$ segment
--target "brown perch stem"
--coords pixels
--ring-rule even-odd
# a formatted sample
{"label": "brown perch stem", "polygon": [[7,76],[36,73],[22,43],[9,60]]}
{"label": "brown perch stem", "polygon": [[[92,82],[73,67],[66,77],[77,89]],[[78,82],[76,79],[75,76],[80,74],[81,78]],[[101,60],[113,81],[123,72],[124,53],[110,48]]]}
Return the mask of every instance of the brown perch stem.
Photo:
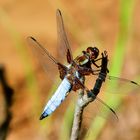
{"label": "brown perch stem", "polygon": [[[83,112],[85,107],[91,102],[95,99],[91,98],[89,98],[86,93],[84,96],[84,90],[80,89],[79,91],[79,95],[78,97],[76,106],[74,116],[72,131],[71,136],[71,140],[79,140],[80,133],[82,121]],[[84,83],[84,77],[81,82]]]}

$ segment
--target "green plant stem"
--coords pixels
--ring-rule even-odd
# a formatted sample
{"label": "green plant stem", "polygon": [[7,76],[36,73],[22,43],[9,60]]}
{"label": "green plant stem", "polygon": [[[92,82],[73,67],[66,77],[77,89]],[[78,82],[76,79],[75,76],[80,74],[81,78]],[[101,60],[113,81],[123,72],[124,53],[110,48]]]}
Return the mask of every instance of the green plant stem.
{"label": "green plant stem", "polygon": [[[116,44],[112,61],[111,62],[112,66],[110,70],[110,75],[115,75],[119,76],[121,74],[122,66],[123,66],[126,49],[127,49],[126,46],[130,32],[130,28],[133,10],[134,9],[134,5],[135,1],[131,0],[120,0],[120,25],[119,29],[118,38],[116,42]],[[96,140],[98,136],[102,130],[104,125],[106,122],[106,120],[102,119],[101,119],[98,117],[97,116],[94,120],[94,123],[93,121],[92,126],[94,133],[90,134],[87,140]],[[117,97],[119,98],[115,97],[115,103],[110,94],[108,97],[106,94],[104,102],[105,101],[106,102],[115,108],[117,108],[120,103],[121,103],[122,99],[123,98]]]}

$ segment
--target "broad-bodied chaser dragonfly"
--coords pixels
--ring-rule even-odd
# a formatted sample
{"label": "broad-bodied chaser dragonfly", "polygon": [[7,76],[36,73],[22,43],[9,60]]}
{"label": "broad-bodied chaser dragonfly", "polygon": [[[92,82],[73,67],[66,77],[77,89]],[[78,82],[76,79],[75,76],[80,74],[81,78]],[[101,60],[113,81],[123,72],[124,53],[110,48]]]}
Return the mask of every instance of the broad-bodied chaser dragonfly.
{"label": "broad-bodied chaser dragonfly", "polygon": [[[107,64],[103,62],[101,66],[99,66],[95,63],[100,60],[104,61],[106,57],[106,55],[104,56],[102,52],[102,58],[98,58],[99,53],[99,49],[96,47],[88,47],[85,52],[83,50],[82,55],[78,56],[74,59],[73,58],[72,52],[68,41],[64,26],[62,15],[60,10],[57,10],[56,13],[57,25],[57,29],[59,45],[61,51],[65,50],[64,51],[63,55],[66,56],[66,57],[68,64],[67,66],[62,64],[51,55],[46,48],[43,47],[36,39],[32,37],[28,37],[28,40],[29,44],[35,48],[36,52],[40,54],[42,60],[46,69],[47,65],[47,64],[44,59],[52,61],[54,65],[58,68],[62,81],[61,83],[54,94],[48,102],[43,111],[41,117],[40,115],[40,120],[50,115],[61,103],[66,97],[68,93],[72,90],[75,91],[79,89],[83,89],[87,91],[89,97],[93,97],[95,98],[107,107],[115,114],[115,112],[107,105],[100,99],[97,96],[100,90],[102,84],[105,79],[118,81],[122,81],[126,83],[128,83],[132,86],[139,86],[136,82],[125,79],[124,79],[106,75],[109,72],[106,66],[103,66],[104,64],[107,65]],[[95,86],[94,86],[93,90],[89,90],[80,82],[80,78],[90,74],[97,75],[98,75]],[[96,67],[95,71],[92,67],[90,66],[92,65]],[[104,69],[103,73],[102,69]],[[105,51],[104,54],[106,54]]]}

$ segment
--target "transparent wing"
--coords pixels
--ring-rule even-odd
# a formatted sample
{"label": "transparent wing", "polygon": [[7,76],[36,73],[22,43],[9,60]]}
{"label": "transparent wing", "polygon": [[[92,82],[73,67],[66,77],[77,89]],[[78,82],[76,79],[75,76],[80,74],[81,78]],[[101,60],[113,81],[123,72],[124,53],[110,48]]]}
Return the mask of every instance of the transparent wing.
{"label": "transparent wing", "polygon": [[[105,76],[105,80],[104,85],[105,83],[106,91],[109,93],[114,93],[118,94],[116,93],[122,94],[126,94],[133,90],[140,90],[140,86],[137,82],[123,78],[112,76],[108,75],[104,76],[106,75],[102,74],[103,78]],[[95,77],[99,75],[98,73]]]}
{"label": "transparent wing", "polygon": [[128,93],[132,90],[136,90],[140,89],[140,85],[134,81],[123,78],[121,78],[107,75],[109,76],[107,76],[107,80],[106,84],[108,84],[107,87],[107,91],[110,93],[118,93],[122,94],[124,93]]}
{"label": "transparent wing", "polygon": [[58,71],[58,65],[57,67],[58,62],[48,51],[48,50],[41,45],[36,39],[32,37],[28,37],[27,39],[27,43],[28,41],[30,48],[31,46],[31,49],[37,58],[38,60],[39,58],[39,62],[43,67],[49,77],[49,78],[53,80],[54,76]]}
{"label": "transparent wing", "polygon": [[30,45],[33,45],[42,55],[43,56],[48,58],[52,61],[54,62],[52,63],[58,64],[57,60],[47,51],[47,49],[42,46],[36,39],[32,37],[28,37],[27,39]]}
{"label": "transparent wing", "polygon": [[113,110],[115,109],[113,109],[102,100],[100,98],[96,97],[96,101],[95,99],[96,104],[101,104],[104,106],[101,106],[100,110],[102,110],[98,113],[102,115],[101,116],[105,117],[105,118],[109,116],[111,116],[111,117],[114,121],[114,118],[117,122],[119,119],[115,111]]}
{"label": "transparent wing", "polygon": [[117,121],[118,119],[118,117],[116,113],[112,108],[99,98],[95,95],[94,94],[93,92],[95,91],[91,90],[91,91],[82,83],[81,82],[78,78],[75,78],[75,79],[77,83],[77,85],[78,83],[80,87],[86,91],[88,95],[89,95],[91,96],[89,97],[93,99],[90,104],[93,102],[94,104],[95,101],[99,104],[103,106],[102,108],[104,108],[105,112],[110,112],[111,115],[112,113],[113,119],[114,117]]}
{"label": "transparent wing", "polygon": [[94,101],[87,105],[87,106],[84,111],[82,126],[82,132],[85,133],[85,137],[89,137],[87,136],[94,131],[95,127],[92,127],[94,123],[94,119],[97,117],[100,117],[102,119],[106,119],[114,123],[117,123],[118,121],[119,120],[117,115],[115,111],[113,110],[115,109],[113,109],[103,101],[100,98],[96,97]]}
{"label": "transparent wing", "polygon": [[63,19],[61,12],[58,8],[56,12],[57,27],[58,45],[58,49],[59,49],[58,51],[60,56],[59,58],[61,59],[60,57],[64,57],[65,56],[68,63],[72,63],[71,62],[73,59],[72,52],[70,47],[69,42],[67,38],[67,36],[65,30]]}
{"label": "transparent wing", "polygon": [[118,121],[118,117],[115,111],[113,110],[115,109],[113,109],[102,100],[98,97],[97,96],[93,97],[96,99],[94,100],[88,105],[91,106],[86,108],[90,108],[88,112],[88,116],[92,116],[92,114],[96,114],[95,113],[104,118],[108,118],[110,116],[112,120]]}

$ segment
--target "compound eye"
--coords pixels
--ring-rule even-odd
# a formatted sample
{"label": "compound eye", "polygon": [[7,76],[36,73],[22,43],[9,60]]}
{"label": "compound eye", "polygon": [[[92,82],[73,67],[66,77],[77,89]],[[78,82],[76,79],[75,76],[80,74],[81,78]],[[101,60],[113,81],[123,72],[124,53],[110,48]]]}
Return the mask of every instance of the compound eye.
{"label": "compound eye", "polygon": [[96,59],[98,57],[99,53],[99,49],[96,47],[89,47],[88,46],[87,51],[90,55],[92,59]]}
{"label": "compound eye", "polygon": [[97,58],[99,54],[99,50],[96,46],[95,48],[94,46],[93,51],[96,59]]}

